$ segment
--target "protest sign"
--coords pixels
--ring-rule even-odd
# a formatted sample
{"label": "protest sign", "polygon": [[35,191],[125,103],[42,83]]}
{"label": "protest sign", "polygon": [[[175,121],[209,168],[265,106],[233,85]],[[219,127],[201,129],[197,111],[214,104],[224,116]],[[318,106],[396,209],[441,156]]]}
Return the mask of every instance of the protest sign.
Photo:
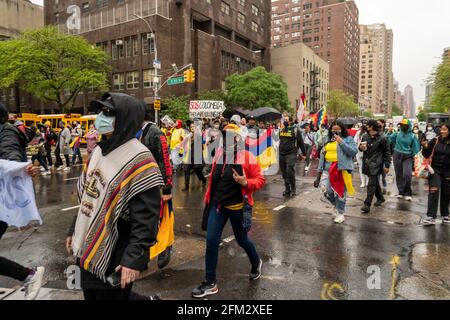
{"label": "protest sign", "polygon": [[222,101],[198,100],[196,101],[190,101],[189,110],[189,114],[191,119],[200,118],[213,118],[220,117],[225,110],[224,102]]}

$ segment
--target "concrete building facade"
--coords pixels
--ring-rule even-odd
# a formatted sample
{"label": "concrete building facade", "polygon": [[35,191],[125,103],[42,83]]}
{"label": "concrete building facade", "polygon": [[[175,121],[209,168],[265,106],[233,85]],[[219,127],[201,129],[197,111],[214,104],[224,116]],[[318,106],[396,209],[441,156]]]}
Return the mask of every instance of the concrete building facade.
{"label": "concrete building facade", "polygon": [[311,48],[316,54],[329,63],[330,67],[330,89],[340,89],[354,96],[355,102],[359,99],[359,11],[354,1],[330,0],[274,0],[272,4],[272,43],[275,48],[302,42]]}
{"label": "concrete building facade", "polygon": [[414,99],[413,87],[411,85],[407,85],[405,88],[404,93],[404,114],[409,118],[415,118],[416,116],[416,105]]}
{"label": "concrete building facade", "polygon": [[[44,23],[43,7],[32,3],[27,0],[0,0],[0,41],[16,37],[22,32],[26,30],[43,27]],[[10,112],[20,113],[21,112],[35,110],[41,110],[43,106],[42,102],[26,93],[21,90],[16,86],[8,89],[0,89],[0,101],[4,103]]]}
{"label": "concrete building facade", "polygon": [[307,109],[312,112],[317,111],[323,106],[327,104],[329,88],[329,63],[317,55],[309,47],[302,43],[298,43],[271,49],[272,71],[282,76],[288,87],[288,94],[291,107],[294,111],[299,104],[299,100],[302,94],[305,94]]}
{"label": "concrete building facade", "polygon": [[391,114],[394,103],[394,79],[392,69],[393,45],[393,35],[392,30],[386,29],[385,24],[375,24],[371,25],[360,25],[360,72],[359,77],[360,93],[359,100],[369,104],[370,109],[375,113],[380,114]]}
{"label": "concrete building facade", "polygon": [[[262,65],[270,69],[270,0],[94,0],[47,0],[45,6],[45,24],[57,24],[64,32],[82,35],[90,42],[102,48],[110,58],[113,71],[110,84],[112,90],[127,93],[143,101],[152,107],[154,94],[153,88],[155,82],[163,83],[173,72],[173,66],[181,67],[191,63],[196,71],[196,79],[194,83],[162,87],[160,94],[162,98],[172,95],[192,94],[206,90],[224,88],[225,78],[232,73],[243,73],[256,66]],[[99,93],[91,92],[79,97],[75,105],[82,110],[94,97],[98,97]],[[155,79],[155,70],[153,66],[156,47],[161,65],[162,79]],[[135,16],[137,15],[146,20],[154,32],[154,36],[145,22]],[[78,13],[81,19],[74,20]]]}

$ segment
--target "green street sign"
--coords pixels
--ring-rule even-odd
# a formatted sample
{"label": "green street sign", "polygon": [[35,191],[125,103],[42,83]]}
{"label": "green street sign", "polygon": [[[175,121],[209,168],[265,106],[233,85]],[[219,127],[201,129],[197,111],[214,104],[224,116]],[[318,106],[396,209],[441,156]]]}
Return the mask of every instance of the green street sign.
{"label": "green street sign", "polygon": [[169,85],[175,85],[184,83],[184,78],[182,75],[181,77],[177,77],[169,79],[167,83]]}

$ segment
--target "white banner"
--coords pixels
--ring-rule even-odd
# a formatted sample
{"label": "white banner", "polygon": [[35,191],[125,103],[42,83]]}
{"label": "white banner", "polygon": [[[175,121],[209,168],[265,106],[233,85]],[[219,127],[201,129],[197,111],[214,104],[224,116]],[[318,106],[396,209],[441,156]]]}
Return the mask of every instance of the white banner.
{"label": "white banner", "polygon": [[225,110],[224,101],[218,101],[200,100],[198,101],[190,101],[189,110],[189,114],[191,119],[200,118],[213,118],[220,117]]}
{"label": "white banner", "polygon": [[39,214],[36,204],[32,178],[25,172],[25,168],[29,163],[18,162],[5,160],[0,160],[0,221],[5,221],[9,226],[23,227],[27,225],[32,221],[37,221],[42,225],[42,220]]}

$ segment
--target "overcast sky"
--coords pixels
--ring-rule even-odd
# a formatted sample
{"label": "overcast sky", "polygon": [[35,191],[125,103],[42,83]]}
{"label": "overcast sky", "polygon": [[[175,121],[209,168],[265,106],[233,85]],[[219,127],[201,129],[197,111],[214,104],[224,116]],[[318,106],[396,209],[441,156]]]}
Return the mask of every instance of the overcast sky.
{"label": "overcast sky", "polygon": [[[385,23],[387,27],[393,29],[394,35],[394,59],[393,64],[394,76],[400,84],[402,91],[407,84],[411,84],[414,89],[416,104],[422,104],[425,96],[425,90],[424,81],[432,71],[433,67],[440,62],[444,47],[450,47],[450,0],[355,0],[359,8],[361,24]],[[30,0],[42,5],[43,0]]]}

